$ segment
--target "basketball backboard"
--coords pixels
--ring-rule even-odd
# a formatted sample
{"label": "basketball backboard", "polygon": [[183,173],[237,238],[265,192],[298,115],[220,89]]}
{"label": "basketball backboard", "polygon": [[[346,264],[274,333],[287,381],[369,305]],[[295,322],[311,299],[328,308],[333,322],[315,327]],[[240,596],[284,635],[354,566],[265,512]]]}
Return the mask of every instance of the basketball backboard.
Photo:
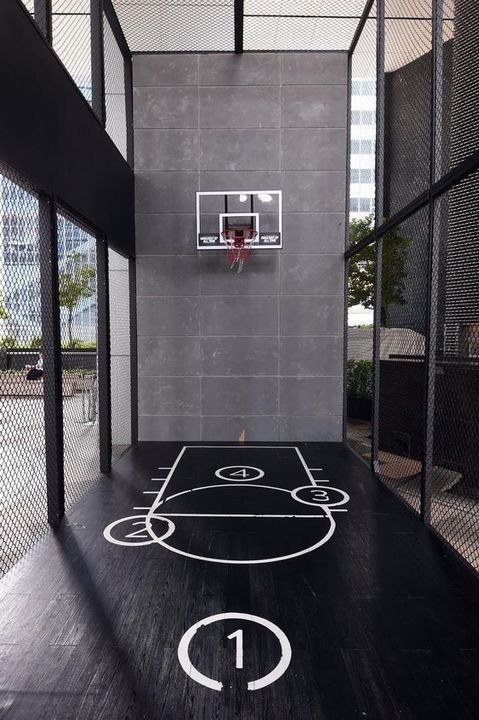
{"label": "basketball backboard", "polygon": [[251,247],[255,249],[282,248],[282,194],[280,190],[266,191],[200,191],[196,193],[197,246],[197,250],[210,250],[227,249],[223,234],[230,228],[243,228],[255,231],[255,237]]}

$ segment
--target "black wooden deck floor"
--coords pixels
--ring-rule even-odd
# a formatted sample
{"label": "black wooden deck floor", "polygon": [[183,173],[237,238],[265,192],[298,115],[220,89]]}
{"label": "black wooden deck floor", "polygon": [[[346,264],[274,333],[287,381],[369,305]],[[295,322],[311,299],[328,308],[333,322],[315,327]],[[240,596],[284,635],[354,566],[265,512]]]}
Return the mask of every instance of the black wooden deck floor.
{"label": "black wooden deck floor", "polygon": [[[130,451],[117,464],[111,478],[101,480],[70,514],[57,534],[49,534],[0,584],[0,719],[7,720],[348,720],[358,718],[389,720],[473,720],[479,718],[479,581],[395,498],[379,486],[356,457],[340,444],[297,445],[311,470],[311,487],[294,499],[290,489],[308,483],[295,455],[279,446],[266,449],[206,448],[183,457],[168,487],[163,481],[182,445],[145,443]],[[183,642],[182,666],[178,652],[180,641],[191,627],[192,631]],[[225,613],[241,614],[236,618],[212,618]],[[266,627],[245,615],[266,620]],[[267,675],[266,688],[255,687]],[[112,525],[116,520],[131,516],[136,518]],[[344,493],[325,490],[332,485]],[[110,525],[109,540],[102,533]],[[145,518],[155,501],[158,506]]]}

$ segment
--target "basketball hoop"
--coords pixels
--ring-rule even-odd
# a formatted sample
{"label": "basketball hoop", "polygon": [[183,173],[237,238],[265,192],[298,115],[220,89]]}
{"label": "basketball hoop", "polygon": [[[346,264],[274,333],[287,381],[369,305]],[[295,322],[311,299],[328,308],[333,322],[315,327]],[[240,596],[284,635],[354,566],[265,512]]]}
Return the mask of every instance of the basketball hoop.
{"label": "basketball hoop", "polygon": [[257,230],[247,227],[230,227],[220,233],[227,247],[227,253],[230,263],[230,270],[237,266],[237,274],[243,270],[244,263],[248,261],[252,251],[252,246],[258,234]]}

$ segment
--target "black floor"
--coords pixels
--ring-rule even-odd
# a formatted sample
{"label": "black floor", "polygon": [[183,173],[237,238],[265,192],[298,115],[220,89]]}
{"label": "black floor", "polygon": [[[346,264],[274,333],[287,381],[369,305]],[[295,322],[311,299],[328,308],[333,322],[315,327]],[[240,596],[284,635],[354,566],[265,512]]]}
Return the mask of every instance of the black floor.
{"label": "black floor", "polygon": [[[479,718],[479,581],[403,505],[379,485],[352,453],[339,444],[298,445],[311,472],[310,478],[296,450],[277,445],[271,448],[224,447],[185,451],[168,485],[163,479],[183,446],[147,443],[122,457],[110,479],[103,480],[73,509],[57,536],[49,535],[0,584],[0,719],[5,720],[276,720],[347,720],[355,718],[394,720],[471,720]],[[136,547],[108,542],[102,532],[109,526],[108,538],[124,543],[142,543]],[[223,613],[240,613],[238,618],[213,618]],[[309,485],[313,487],[291,495],[291,489]],[[266,621],[265,625],[244,617],[244,613]],[[111,526],[117,519],[140,516]]]}

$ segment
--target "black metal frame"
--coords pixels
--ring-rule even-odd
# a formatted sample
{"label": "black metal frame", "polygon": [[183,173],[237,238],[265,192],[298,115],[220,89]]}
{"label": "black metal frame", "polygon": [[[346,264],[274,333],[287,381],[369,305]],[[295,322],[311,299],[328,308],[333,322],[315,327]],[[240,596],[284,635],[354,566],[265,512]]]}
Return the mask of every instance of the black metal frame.
{"label": "black metal frame", "polygon": [[244,0],[235,0],[234,5],[234,50],[237,55],[243,53],[244,47]]}
{"label": "black metal frame", "polygon": [[40,194],[39,199],[40,259],[40,275],[42,319],[42,346],[44,369],[44,383],[46,391],[44,396],[45,436],[45,463],[46,469],[48,522],[53,528],[57,528],[64,514],[65,507],[64,492],[63,436],[62,366],[60,316],[58,277],[57,208],[54,198]]}
{"label": "black metal frame", "polygon": [[138,372],[137,349],[137,324],[136,301],[137,296],[136,291],[136,261],[130,258],[129,261],[129,294],[130,302],[129,306],[130,322],[130,387],[131,409],[131,442],[133,446],[138,443]]}
{"label": "black metal frame", "polygon": [[[58,277],[58,257],[57,212],[60,207],[96,236],[97,266],[98,346],[100,465],[102,473],[108,473],[111,469],[111,415],[109,282],[108,269],[108,239],[101,230],[62,199],[40,188],[37,193],[39,204],[39,224],[40,280],[42,315],[42,347],[44,367],[44,384],[45,452],[48,524],[57,530],[65,513],[64,441],[61,334]],[[90,0],[91,18],[92,85],[92,107],[84,98],[69,75],[72,85],[104,128],[106,120],[103,39],[103,16],[107,18],[124,59],[125,67],[125,91],[127,118],[127,142],[128,162],[132,164],[133,154],[132,116],[133,112],[131,55],[110,0]],[[135,261],[129,259],[130,288],[131,358],[132,443],[136,443],[138,438],[136,362],[136,298]],[[34,0],[35,27],[45,43],[52,47],[52,0]],[[33,20],[22,3],[21,9]]]}
{"label": "black metal frame", "polygon": [[108,246],[103,237],[97,236],[96,248],[97,268],[97,346],[99,399],[98,397],[99,417],[100,461],[100,471],[106,474],[110,472],[111,468],[112,438],[111,427],[111,370],[109,294]]}
{"label": "black metal frame", "polygon": [[384,213],[383,203],[384,195],[384,129],[385,89],[384,69],[385,63],[385,0],[377,0],[377,19],[376,67],[377,71],[376,84],[376,134],[375,179],[376,184],[375,203],[376,263],[374,299],[373,365],[373,392],[372,415],[373,419],[371,465],[373,472],[378,472],[378,463],[379,441],[378,439],[379,415],[380,368],[380,328],[382,273],[382,241],[377,234],[378,225],[381,225]]}
{"label": "black metal frame", "polygon": [[132,56],[111,0],[103,0],[103,11],[113,32],[116,41],[122,53],[124,59],[125,101],[126,106],[127,136],[127,162],[132,166],[134,161],[133,146],[133,89],[132,66]]}
{"label": "black metal frame", "polygon": [[[431,72],[432,82],[430,112],[431,125],[430,134],[431,148],[428,189],[417,196],[384,222],[384,159],[385,150],[384,129],[385,107],[385,0],[377,0],[377,76],[376,141],[376,179],[375,222],[373,230],[364,238],[353,246],[347,248],[345,254],[345,280],[347,293],[348,271],[348,261],[372,244],[376,245],[373,371],[374,384],[373,393],[373,418],[371,460],[372,470],[379,477],[378,451],[379,447],[379,430],[378,426],[380,381],[380,319],[382,268],[382,244],[387,241],[384,236],[419,211],[428,208],[427,243],[427,286],[425,351],[423,363],[424,383],[424,414],[422,420],[424,431],[422,454],[421,497],[421,519],[431,528],[431,512],[436,374],[436,356],[438,321],[438,308],[439,226],[440,212],[439,203],[441,196],[479,168],[479,150],[475,152],[438,178],[438,167],[442,116],[438,109],[438,100],[442,94],[443,72],[443,26],[444,0],[433,1],[432,29]],[[350,49],[350,61],[373,4],[369,1]],[[348,125],[352,122],[349,114]]]}
{"label": "black metal frame", "polygon": [[[125,95],[127,126],[127,163],[133,165],[133,105],[132,72],[132,56],[111,0],[90,0],[91,32],[92,104],[88,103],[81,92],[79,94],[101,124],[105,129],[106,123],[105,86],[103,14],[107,19],[124,59]],[[34,24],[40,31],[43,38],[52,49],[53,44],[52,21],[52,0],[34,0]],[[65,68],[67,73],[76,88],[75,83]],[[23,5],[24,12],[31,17]],[[59,62],[63,64],[59,57]]]}

